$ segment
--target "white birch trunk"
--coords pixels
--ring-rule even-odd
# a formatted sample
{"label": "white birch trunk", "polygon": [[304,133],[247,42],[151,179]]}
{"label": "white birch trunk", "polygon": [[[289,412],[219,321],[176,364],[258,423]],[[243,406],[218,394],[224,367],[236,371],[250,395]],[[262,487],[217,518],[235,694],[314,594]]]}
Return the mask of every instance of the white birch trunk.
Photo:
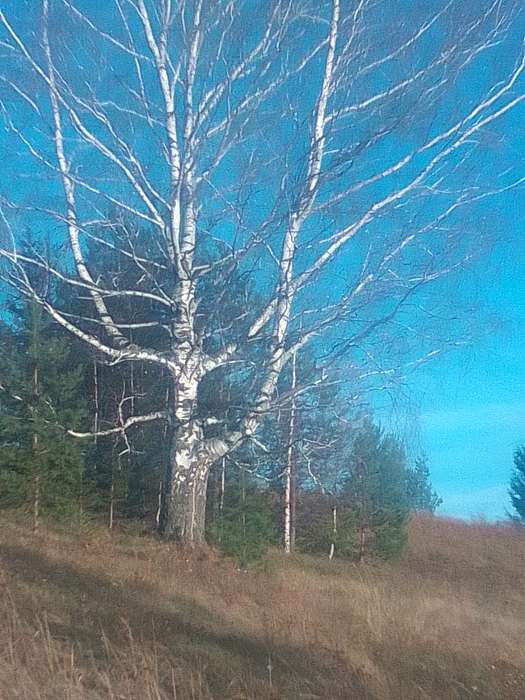
{"label": "white birch trunk", "polygon": [[291,384],[292,398],[288,430],[288,438],[287,461],[285,475],[284,517],[284,549],[287,554],[293,552],[294,540],[293,534],[294,528],[294,521],[295,515],[293,506],[295,501],[294,494],[295,487],[294,460],[294,451],[293,442],[295,433],[296,413],[296,403],[294,393],[296,386],[296,354],[294,353],[292,357],[291,366]]}
{"label": "white birch trunk", "polygon": [[332,509],[332,541],[330,547],[329,555],[329,559],[332,560],[334,556],[335,552],[335,544],[337,537],[337,506],[333,504]]}
{"label": "white birch trunk", "polygon": [[165,537],[191,546],[204,542],[207,482],[211,461],[207,459],[202,449],[204,437],[201,422],[195,418],[195,413],[200,376],[200,362],[189,352],[174,385],[175,403],[172,412],[173,427],[171,441],[171,446],[165,482],[164,500],[161,518],[161,531]]}
{"label": "white birch trunk", "polygon": [[167,483],[164,499],[161,529],[164,537],[191,546],[204,543],[206,500],[206,494],[210,463],[202,462],[199,448],[202,440],[202,430],[194,420],[174,431],[173,444],[168,464]]}
{"label": "white birch trunk", "polygon": [[225,490],[225,479],[226,463],[226,459],[223,457],[221,461],[221,467],[220,486],[219,509],[219,513],[223,514],[222,513],[224,508]]}

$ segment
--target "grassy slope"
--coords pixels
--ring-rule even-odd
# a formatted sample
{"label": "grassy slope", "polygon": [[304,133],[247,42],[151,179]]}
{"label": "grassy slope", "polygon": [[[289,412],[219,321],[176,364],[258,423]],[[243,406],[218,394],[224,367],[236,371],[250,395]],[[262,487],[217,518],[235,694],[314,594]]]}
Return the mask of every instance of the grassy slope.
{"label": "grassy slope", "polygon": [[48,531],[35,537],[21,525],[0,522],[0,614],[5,622],[0,627],[0,700],[102,698],[143,700],[256,698],[389,699],[468,698],[525,699],[525,533],[511,528],[462,524],[449,520],[418,518],[412,524],[409,548],[403,560],[392,565],[354,566],[302,557],[286,560],[277,552],[263,571],[244,573],[207,551],[188,553],[149,538],[98,531],[75,537]]}

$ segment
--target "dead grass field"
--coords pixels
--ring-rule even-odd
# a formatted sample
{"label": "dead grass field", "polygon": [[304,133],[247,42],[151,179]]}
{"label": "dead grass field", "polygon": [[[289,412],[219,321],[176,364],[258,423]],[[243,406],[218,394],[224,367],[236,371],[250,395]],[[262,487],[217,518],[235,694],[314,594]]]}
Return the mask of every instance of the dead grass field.
{"label": "dead grass field", "polygon": [[407,700],[489,698],[504,700],[525,699],[525,532],[510,527],[464,524],[450,520],[419,517],[412,522],[409,547],[401,562],[359,566],[300,556],[287,560],[278,552],[260,569],[244,573],[209,550],[186,552],[151,538],[122,532],[111,535],[98,528],[80,535],[46,531],[36,537],[21,524],[5,519],[0,522],[0,700],[53,700],[128,700],[339,699]]}

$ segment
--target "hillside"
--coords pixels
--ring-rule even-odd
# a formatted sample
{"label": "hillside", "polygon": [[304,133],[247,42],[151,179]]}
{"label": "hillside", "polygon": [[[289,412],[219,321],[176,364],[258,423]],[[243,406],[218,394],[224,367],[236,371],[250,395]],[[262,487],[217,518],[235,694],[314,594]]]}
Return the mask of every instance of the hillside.
{"label": "hillside", "polygon": [[110,699],[165,700],[304,698],[340,699],[525,698],[525,533],[506,527],[464,524],[444,519],[417,518],[412,522],[409,547],[402,560],[393,564],[358,566],[302,557],[286,560],[277,552],[257,571],[243,572],[209,550],[186,552],[144,536],[121,532],[111,536],[102,529],[75,536],[48,530],[35,537],[24,526],[3,520],[0,529],[0,584],[3,625],[0,630],[0,699],[40,700]]}

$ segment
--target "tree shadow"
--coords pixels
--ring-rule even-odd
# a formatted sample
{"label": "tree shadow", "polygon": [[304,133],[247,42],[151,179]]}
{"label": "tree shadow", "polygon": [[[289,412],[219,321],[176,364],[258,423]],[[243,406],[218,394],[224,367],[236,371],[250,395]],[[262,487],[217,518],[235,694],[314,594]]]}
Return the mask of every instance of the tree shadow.
{"label": "tree shadow", "polygon": [[[1,543],[0,548],[0,562],[15,579],[62,598],[65,613],[59,622],[50,618],[49,626],[53,637],[75,642],[81,651],[86,651],[101,664],[108,657],[102,632],[112,645],[118,649],[126,638],[124,631],[127,624],[137,642],[159,644],[166,648],[171,656],[186,662],[191,666],[199,665],[205,669],[206,680],[218,697],[226,697],[228,685],[233,680],[228,675],[228,666],[242,670],[243,676],[268,681],[268,659],[271,654],[274,687],[280,691],[278,697],[297,698],[301,697],[343,699],[373,698],[361,677],[332,651],[275,644],[231,630],[226,619],[188,597],[174,595],[167,600],[158,598],[158,591],[148,585],[129,583],[117,585],[107,577],[78,568],[67,562],[54,561],[28,547]],[[30,619],[44,611],[35,609],[34,599],[18,592],[16,601],[22,615]]]}

